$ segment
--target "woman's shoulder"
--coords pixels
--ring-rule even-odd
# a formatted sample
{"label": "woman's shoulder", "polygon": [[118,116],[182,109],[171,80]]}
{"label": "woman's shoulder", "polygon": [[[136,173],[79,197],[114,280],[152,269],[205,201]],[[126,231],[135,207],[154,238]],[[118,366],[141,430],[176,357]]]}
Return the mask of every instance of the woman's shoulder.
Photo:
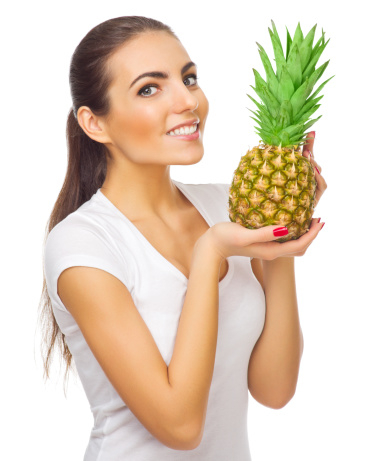
{"label": "woman's shoulder", "polygon": [[183,183],[178,181],[174,181],[175,184],[180,187],[182,191],[185,191],[193,195],[197,198],[203,198],[215,200],[224,200],[228,199],[230,185],[227,183],[199,183],[195,184],[187,183]]}
{"label": "woman's shoulder", "polygon": [[229,184],[223,183],[186,184],[175,181],[176,184],[187,197],[192,201],[199,211],[204,211],[205,214],[209,216],[211,222],[215,223],[223,221],[229,221],[228,211],[229,205]]}
{"label": "woman's shoulder", "polygon": [[107,210],[101,206],[96,194],[94,194],[91,199],[84,203],[76,210],[69,214],[62,220],[54,226],[47,236],[45,244],[45,252],[56,256],[68,252],[81,252],[92,251],[108,244],[110,239],[107,230],[107,225],[104,223],[108,223]]}
{"label": "woman's shoulder", "polygon": [[92,233],[90,234],[99,233],[103,222],[108,220],[107,212],[100,199],[98,190],[89,200],[85,202],[54,226],[48,235],[48,239],[61,238],[68,238],[74,235]]}

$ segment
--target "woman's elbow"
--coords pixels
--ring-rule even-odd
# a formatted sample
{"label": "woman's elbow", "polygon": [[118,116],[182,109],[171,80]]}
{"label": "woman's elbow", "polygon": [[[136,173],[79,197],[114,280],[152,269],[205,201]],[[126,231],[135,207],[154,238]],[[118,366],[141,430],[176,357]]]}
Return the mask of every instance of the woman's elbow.
{"label": "woman's elbow", "polygon": [[169,447],[178,450],[192,450],[196,448],[200,445],[202,439],[204,426],[199,423],[188,424],[183,423],[178,426],[174,426],[168,430],[171,435],[171,443],[164,443]]}
{"label": "woman's elbow", "polygon": [[291,401],[295,394],[296,390],[296,386],[286,389],[279,390],[277,389],[273,392],[268,395],[257,395],[251,393],[255,400],[263,405],[272,409],[281,409],[287,405]]}

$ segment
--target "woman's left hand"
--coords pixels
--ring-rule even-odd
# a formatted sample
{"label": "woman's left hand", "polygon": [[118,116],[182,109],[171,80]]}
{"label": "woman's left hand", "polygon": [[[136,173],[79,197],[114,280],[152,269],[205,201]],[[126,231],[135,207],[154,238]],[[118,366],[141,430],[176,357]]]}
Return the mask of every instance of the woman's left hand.
{"label": "woman's left hand", "polygon": [[315,137],[315,130],[307,134],[309,138],[306,144],[304,144],[302,153],[304,157],[308,158],[314,168],[315,174],[315,178],[317,182],[316,194],[315,199],[314,207],[317,205],[321,197],[325,191],[327,187],[327,183],[326,182],[321,174],[322,169],[316,161],[315,163],[313,149]]}

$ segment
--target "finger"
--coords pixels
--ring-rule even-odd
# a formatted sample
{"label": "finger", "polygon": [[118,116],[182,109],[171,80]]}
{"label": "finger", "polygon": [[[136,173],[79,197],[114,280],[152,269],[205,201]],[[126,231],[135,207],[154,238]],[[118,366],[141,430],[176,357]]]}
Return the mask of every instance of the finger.
{"label": "finger", "polygon": [[315,138],[315,131],[313,131],[308,133],[307,134],[306,142],[303,146],[303,154],[305,151],[309,151],[313,156],[313,150]]}
{"label": "finger", "polygon": [[314,172],[315,170],[320,176],[322,169],[319,164],[315,161],[313,157],[309,151],[305,151],[303,154],[310,162],[313,166],[314,168]]}
{"label": "finger", "polygon": [[275,240],[288,234],[288,230],[286,227],[275,225],[267,226],[258,229],[254,229],[254,230],[243,228],[244,232],[244,245],[248,245],[259,242],[269,242]]}
{"label": "finger", "polygon": [[323,177],[320,175],[316,175],[317,185],[315,197],[314,207],[316,207],[321,197],[327,188],[327,184]]}
{"label": "finger", "polygon": [[297,253],[290,255],[293,256],[303,256],[314,241],[317,236],[321,230],[322,230],[325,223],[323,222],[321,222],[321,218],[314,218],[312,222],[311,227],[314,227],[314,236],[309,243],[305,247],[303,250]]}
{"label": "finger", "polygon": [[302,236],[298,239],[282,243],[279,247],[275,247],[273,250],[277,253],[277,257],[287,254],[288,255],[295,255],[293,254],[304,252],[316,237],[322,228],[324,223],[320,222],[319,218],[313,218],[310,226],[308,231]]}
{"label": "finger", "polygon": [[319,176],[321,174],[322,170],[321,166],[312,158],[311,157],[310,161],[313,165],[315,169]]}

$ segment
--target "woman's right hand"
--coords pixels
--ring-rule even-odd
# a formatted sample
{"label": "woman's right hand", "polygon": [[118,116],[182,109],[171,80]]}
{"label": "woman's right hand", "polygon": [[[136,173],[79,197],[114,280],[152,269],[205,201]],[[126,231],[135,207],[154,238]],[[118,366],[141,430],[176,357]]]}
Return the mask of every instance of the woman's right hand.
{"label": "woman's right hand", "polygon": [[282,243],[274,241],[281,236],[275,236],[274,231],[281,228],[281,226],[267,226],[259,229],[251,230],[237,223],[229,222],[223,222],[213,225],[204,235],[221,258],[224,259],[230,256],[244,256],[266,260],[271,260],[285,256],[300,256],[304,255],[307,249],[316,237],[323,226],[318,218],[314,218],[308,231],[298,239]]}

